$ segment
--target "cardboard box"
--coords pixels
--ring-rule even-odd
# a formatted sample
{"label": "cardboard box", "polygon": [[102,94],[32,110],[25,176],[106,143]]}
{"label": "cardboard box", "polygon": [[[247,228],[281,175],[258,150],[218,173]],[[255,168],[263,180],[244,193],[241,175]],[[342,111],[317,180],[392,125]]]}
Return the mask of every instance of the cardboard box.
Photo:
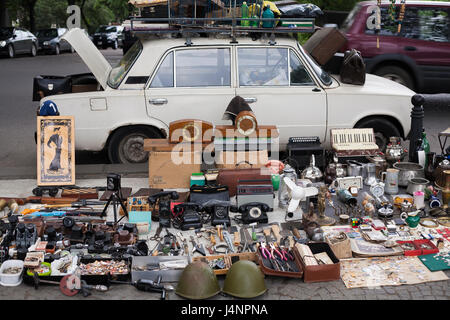
{"label": "cardboard box", "polygon": [[152,151],[149,154],[149,186],[152,188],[171,189],[184,188],[190,189],[190,180],[191,174],[200,171],[202,156],[202,152],[174,152]]}
{"label": "cardboard box", "polygon": [[261,150],[259,151],[220,151],[216,152],[215,160],[217,168],[226,168],[233,169],[237,167],[240,168],[259,168],[264,167],[269,160],[267,150]]}
{"label": "cardboard box", "polygon": [[344,46],[347,40],[344,34],[335,28],[322,28],[314,33],[303,46],[304,49],[311,54],[312,57],[321,65],[325,65],[333,56],[336,52]]}

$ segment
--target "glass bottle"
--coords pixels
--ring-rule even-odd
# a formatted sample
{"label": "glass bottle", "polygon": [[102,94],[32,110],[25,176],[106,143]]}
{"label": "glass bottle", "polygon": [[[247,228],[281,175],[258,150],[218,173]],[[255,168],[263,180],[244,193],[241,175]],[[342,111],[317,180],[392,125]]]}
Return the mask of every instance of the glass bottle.
{"label": "glass bottle", "polygon": [[[422,137],[422,142],[421,147],[422,149],[425,153],[426,154],[430,153],[430,146],[428,140],[426,136],[425,130],[423,130]],[[427,166],[427,160],[425,157],[425,163],[423,164],[424,168]]]}
{"label": "glass bottle", "polygon": [[[247,4],[245,1],[242,3],[241,10],[241,18],[243,19],[247,19],[249,16],[249,9]],[[241,20],[240,23],[241,26],[248,26],[250,25],[250,21],[248,20]]]}

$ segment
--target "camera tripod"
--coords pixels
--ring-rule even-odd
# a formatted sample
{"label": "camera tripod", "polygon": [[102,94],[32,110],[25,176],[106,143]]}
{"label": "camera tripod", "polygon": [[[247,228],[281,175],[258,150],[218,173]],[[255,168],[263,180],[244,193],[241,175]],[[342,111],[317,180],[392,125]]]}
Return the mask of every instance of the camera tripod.
{"label": "camera tripod", "polygon": [[[124,216],[127,216],[128,219],[128,212],[126,207],[123,203],[120,194],[121,196],[121,189],[118,190],[113,192],[110,196],[106,203],[101,215],[102,216],[106,216],[106,213],[109,206],[112,202],[113,207],[114,217],[114,225],[115,225],[122,220]],[[117,206],[120,205],[125,215],[122,217],[118,220],[117,219]]]}

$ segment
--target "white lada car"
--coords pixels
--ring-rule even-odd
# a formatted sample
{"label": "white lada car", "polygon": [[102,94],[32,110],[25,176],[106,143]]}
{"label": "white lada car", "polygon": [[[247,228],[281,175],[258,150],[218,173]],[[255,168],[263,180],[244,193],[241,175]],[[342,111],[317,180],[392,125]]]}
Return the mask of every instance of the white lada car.
{"label": "white lada car", "polygon": [[192,38],[192,43],[187,43],[185,38],[158,38],[142,36],[113,68],[85,34],[79,29],[72,29],[63,36],[72,45],[91,71],[97,82],[95,85],[83,85],[82,81],[73,82],[71,93],[47,96],[39,101],[52,100],[57,104],[61,115],[73,115],[75,119],[76,150],[100,151],[106,148],[112,163],[133,163],[146,161],[148,156],[143,149],[143,138],[165,137],[168,132],[168,125],[171,121],[189,118],[209,121],[216,125],[227,123],[221,118],[229,102],[236,96],[241,96],[249,103],[257,118],[259,124],[277,126],[280,133],[279,141],[281,149],[287,144],[289,137],[306,136],[318,136],[325,146],[329,146],[330,135],[329,130],[335,128],[374,128],[377,142],[381,147],[386,144],[390,136],[406,136],[410,130],[411,98],[415,93],[404,86],[380,77],[366,74],[366,83],[362,86],[343,84],[338,77],[327,74],[294,39],[285,37],[277,38],[275,45],[267,40],[254,40],[250,38],[239,38],[233,43],[230,38],[204,37]]}

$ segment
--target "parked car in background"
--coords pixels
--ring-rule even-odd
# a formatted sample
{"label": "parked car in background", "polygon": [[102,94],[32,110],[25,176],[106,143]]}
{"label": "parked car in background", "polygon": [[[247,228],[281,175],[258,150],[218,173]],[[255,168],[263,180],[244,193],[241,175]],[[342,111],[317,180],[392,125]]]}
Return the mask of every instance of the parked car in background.
{"label": "parked car in background", "polygon": [[[381,30],[378,35],[379,39],[379,48],[377,48],[377,35],[374,30],[367,29],[367,19],[371,14],[369,6],[376,5],[376,1],[365,1],[357,4],[349,14],[341,29],[346,35],[348,41],[344,50],[354,48],[360,51],[366,62],[366,69],[368,73],[372,73],[395,81],[421,93],[450,93],[450,2],[416,1],[406,1],[406,8],[403,22],[399,34],[397,22],[392,20],[389,11],[390,1],[383,1],[381,5]],[[398,19],[401,4],[397,3],[395,15],[395,19]]]}
{"label": "parked car in background", "polygon": [[73,89],[59,95],[50,95],[40,100],[41,106],[47,99],[55,102],[61,115],[73,115],[77,124],[75,129],[77,150],[100,151],[106,148],[112,163],[125,163],[146,162],[148,154],[143,150],[144,138],[161,138],[167,136],[169,122],[188,118],[205,120],[217,124],[226,124],[222,117],[228,103],[236,96],[241,96],[248,102],[255,113],[259,123],[265,125],[277,125],[280,135],[280,149],[284,149],[290,136],[318,136],[325,147],[330,145],[330,128],[374,128],[377,143],[384,148],[392,135],[406,137],[410,130],[411,98],[415,93],[404,86],[378,76],[367,75],[364,86],[347,85],[326,73],[303,49],[295,39],[286,37],[277,37],[275,45],[266,39],[254,41],[249,37],[236,40],[200,37],[193,39],[193,44],[187,44],[185,38],[159,39],[140,37],[117,64],[113,67],[80,30],[73,29],[64,35],[90,69],[99,84],[75,93]]}
{"label": "parked car in background", "polygon": [[15,27],[9,27],[5,28],[0,28],[0,54],[5,55],[5,54],[12,58],[19,54],[28,54],[33,57],[36,56],[38,48],[38,41],[36,37],[30,32],[24,29]]}
{"label": "parked car in background", "polygon": [[40,50],[46,53],[51,53],[57,55],[64,51],[69,51],[73,53],[75,51],[70,44],[65,40],[60,37],[68,30],[65,28],[50,28],[48,29],[42,29],[37,31],[36,35],[38,39],[39,43],[39,50]]}
{"label": "parked car in background", "polygon": [[105,26],[105,25],[98,28],[93,35],[93,41],[95,45],[99,48],[105,49],[109,47],[115,49],[119,48],[119,37],[122,31],[122,26]]}

